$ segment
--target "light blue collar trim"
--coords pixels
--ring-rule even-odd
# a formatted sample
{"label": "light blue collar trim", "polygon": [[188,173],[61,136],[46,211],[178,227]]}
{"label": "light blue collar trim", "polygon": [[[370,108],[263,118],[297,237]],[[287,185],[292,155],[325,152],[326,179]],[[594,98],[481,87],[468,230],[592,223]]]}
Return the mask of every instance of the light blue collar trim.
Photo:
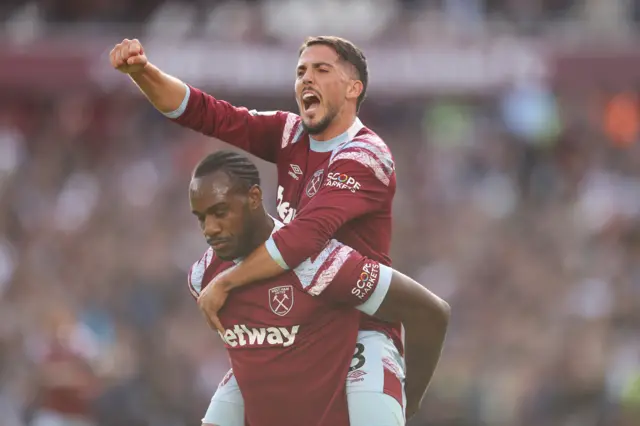
{"label": "light blue collar trim", "polygon": [[357,116],[354,122],[347,131],[327,141],[316,141],[313,137],[309,136],[310,142],[310,150],[317,152],[331,152],[340,145],[353,139],[355,136],[364,126]]}

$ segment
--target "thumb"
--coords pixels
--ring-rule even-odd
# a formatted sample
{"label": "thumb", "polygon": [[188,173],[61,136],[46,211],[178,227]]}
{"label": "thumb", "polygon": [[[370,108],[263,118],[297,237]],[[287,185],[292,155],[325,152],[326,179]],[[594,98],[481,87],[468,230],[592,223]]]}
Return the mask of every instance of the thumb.
{"label": "thumb", "polygon": [[225,330],[220,321],[217,315],[218,314],[215,314],[210,317],[211,321],[217,330],[224,336]]}
{"label": "thumb", "polygon": [[[208,326],[213,330],[217,330],[219,331],[215,325],[207,314],[203,312],[203,315],[206,321]],[[223,337],[223,336],[224,335],[220,336]]]}
{"label": "thumb", "polygon": [[202,307],[203,301],[207,299],[208,297],[207,295],[209,294],[211,286],[210,285],[206,285],[201,291],[199,295],[198,296],[197,302],[200,307]]}
{"label": "thumb", "polygon": [[130,57],[126,60],[127,65],[134,65],[138,64],[143,65],[146,63],[146,57],[142,55],[136,55]]}

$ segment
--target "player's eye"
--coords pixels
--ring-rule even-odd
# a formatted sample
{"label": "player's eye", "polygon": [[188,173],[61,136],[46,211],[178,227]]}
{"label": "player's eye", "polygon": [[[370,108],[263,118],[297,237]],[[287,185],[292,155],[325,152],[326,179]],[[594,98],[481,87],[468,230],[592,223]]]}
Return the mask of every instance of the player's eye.
{"label": "player's eye", "polygon": [[215,211],[214,214],[216,218],[221,219],[225,218],[228,215],[229,211],[227,208],[223,208],[225,209],[220,209]]}

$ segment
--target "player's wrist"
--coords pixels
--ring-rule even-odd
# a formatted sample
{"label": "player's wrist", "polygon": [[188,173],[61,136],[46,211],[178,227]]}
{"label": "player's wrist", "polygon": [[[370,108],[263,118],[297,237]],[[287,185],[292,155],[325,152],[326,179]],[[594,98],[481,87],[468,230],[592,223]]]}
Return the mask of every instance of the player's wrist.
{"label": "player's wrist", "polygon": [[408,420],[414,416],[420,409],[422,405],[422,402],[423,398],[417,399],[412,399],[408,397],[407,398],[406,403],[406,407],[405,411],[407,419]]}
{"label": "player's wrist", "polygon": [[234,267],[229,269],[222,274],[217,277],[216,283],[216,287],[221,291],[227,293],[239,286],[238,280],[233,277],[237,274],[238,265]]}
{"label": "player's wrist", "polygon": [[419,408],[426,393],[429,384],[429,380],[411,380],[408,374],[405,384],[405,392],[407,400],[407,406],[411,405]]}
{"label": "player's wrist", "polygon": [[134,71],[129,73],[129,76],[136,82],[138,82],[149,78],[154,71],[158,71],[159,70],[148,61],[140,70]]}

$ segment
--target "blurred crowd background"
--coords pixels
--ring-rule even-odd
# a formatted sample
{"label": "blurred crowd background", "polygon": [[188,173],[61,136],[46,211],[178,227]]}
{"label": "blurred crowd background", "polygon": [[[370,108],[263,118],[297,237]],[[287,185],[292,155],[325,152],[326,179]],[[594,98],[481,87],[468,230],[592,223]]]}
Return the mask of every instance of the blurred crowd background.
{"label": "blurred crowd background", "polygon": [[[106,52],[124,37],[141,39],[152,62],[236,104],[262,110],[296,110],[292,92],[296,49],[305,35],[332,34],[345,36],[362,45],[371,61],[371,92],[360,118],[386,139],[396,157],[398,184],[394,210],[393,264],[451,302],[453,314],[445,352],[421,413],[411,426],[632,426],[640,424],[640,54],[638,39],[639,0],[250,0],[242,1],[4,0],[0,6],[0,425],[197,426],[228,363],[217,337],[209,331],[187,289],[186,272],[206,247],[187,205],[189,171],[204,154],[226,145],[174,126],[153,109],[122,75],[108,67]],[[275,211],[275,173],[273,165],[259,162],[271,210]],[[43,423],[50,412],[74,414],[79,423]]]}

